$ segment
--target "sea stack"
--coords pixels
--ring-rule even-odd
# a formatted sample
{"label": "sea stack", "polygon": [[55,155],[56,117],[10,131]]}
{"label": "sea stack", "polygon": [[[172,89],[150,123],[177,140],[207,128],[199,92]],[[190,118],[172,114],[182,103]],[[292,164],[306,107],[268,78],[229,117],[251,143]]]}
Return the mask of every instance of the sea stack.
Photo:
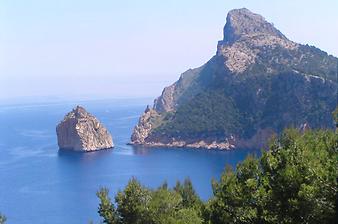
{"label": "sea stack", "polygon": [[56,128],[59,149],[65,149],[77,151],[82,151],[86,152],[99,150],[112,148],[114,147],[112,137],[106,128],[102,125],[98,119],[89,113],[81,106],[77,106],[77,107],[67,114],[62,121],[58,124]]}

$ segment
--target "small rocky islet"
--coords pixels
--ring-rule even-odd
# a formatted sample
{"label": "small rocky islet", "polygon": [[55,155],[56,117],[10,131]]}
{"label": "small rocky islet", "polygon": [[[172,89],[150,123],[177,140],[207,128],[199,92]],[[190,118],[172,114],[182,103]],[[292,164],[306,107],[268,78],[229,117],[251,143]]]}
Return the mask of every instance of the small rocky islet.
{"label": "small rocky islet", "polygon": [[98,119],[89,113],[84,108],[80,106],[76,106],[72,111],[67,114],[61,122],[57,125],[56,130],[59,149],[88,152],[100,150],[113,148],[114,146],[112,137],[109,132]]}

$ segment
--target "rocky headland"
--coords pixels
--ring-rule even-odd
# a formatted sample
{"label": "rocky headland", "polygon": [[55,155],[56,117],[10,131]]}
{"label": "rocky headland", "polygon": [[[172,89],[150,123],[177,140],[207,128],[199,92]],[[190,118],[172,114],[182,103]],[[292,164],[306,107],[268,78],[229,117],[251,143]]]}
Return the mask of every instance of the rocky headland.
{"label": "rocky headland", "polygon": [[305,126],[313,128],[335,128],[331,113],[336,108],[338,59],[315,47],[296,43],[290,40],[261,16],[244,8],[231,10],[227,15],[223,40],[218,42],[216,54],[205,64],[198,68],[188,70],[181,75],[178,81],[164,89],[161,96],[155,99],[153,107],[147,107],[135,128],[131,137],[131,144],[153,146],[186,147],[216,149],[251,148],[260,148],[264,146],[272,135],[281,133],[283,129],[290,127],[300,128]]}

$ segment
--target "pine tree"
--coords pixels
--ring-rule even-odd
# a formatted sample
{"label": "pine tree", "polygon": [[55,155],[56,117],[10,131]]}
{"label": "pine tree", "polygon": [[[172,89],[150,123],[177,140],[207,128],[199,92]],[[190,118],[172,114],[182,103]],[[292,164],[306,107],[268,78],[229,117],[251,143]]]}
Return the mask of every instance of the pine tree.
{"label": "pine tree", "polygon": [[101,188],[97,193],[97,195],[100,200],[100,202],[98,210],[99,215],[103,218],[103,223],[110,224],[118,224],[119,222],[119,218],[116,212],[115,208],[108,195],[109,195],[109,190],[106,188]]}

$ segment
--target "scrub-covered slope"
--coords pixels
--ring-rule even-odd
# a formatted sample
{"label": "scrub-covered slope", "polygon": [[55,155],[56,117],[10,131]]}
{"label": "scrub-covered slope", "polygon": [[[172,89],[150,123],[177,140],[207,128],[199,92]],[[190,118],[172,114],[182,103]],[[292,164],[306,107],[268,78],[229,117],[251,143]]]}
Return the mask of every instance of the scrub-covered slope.
{"label": "scrub-covered slope", "polygon": [[228,13],[224,30],[224,39],[218,42],[216,55],[201,67],[184,72],[178,81],[164,89],[161,96],[156,99],[152,108],[147,108],[135,128],[131,138],[131,143],[144,145],[215,148],[224,149],[246,147],[255,148],[263,146],[272,134],[279,133],[287,127],[333,128],[334,124],[331,113],[336,108],[337,80],[337,69],[338,59],[315,47],[296,43],[288,39],[270,23],[261,16],[246,9],[235,9]]}

